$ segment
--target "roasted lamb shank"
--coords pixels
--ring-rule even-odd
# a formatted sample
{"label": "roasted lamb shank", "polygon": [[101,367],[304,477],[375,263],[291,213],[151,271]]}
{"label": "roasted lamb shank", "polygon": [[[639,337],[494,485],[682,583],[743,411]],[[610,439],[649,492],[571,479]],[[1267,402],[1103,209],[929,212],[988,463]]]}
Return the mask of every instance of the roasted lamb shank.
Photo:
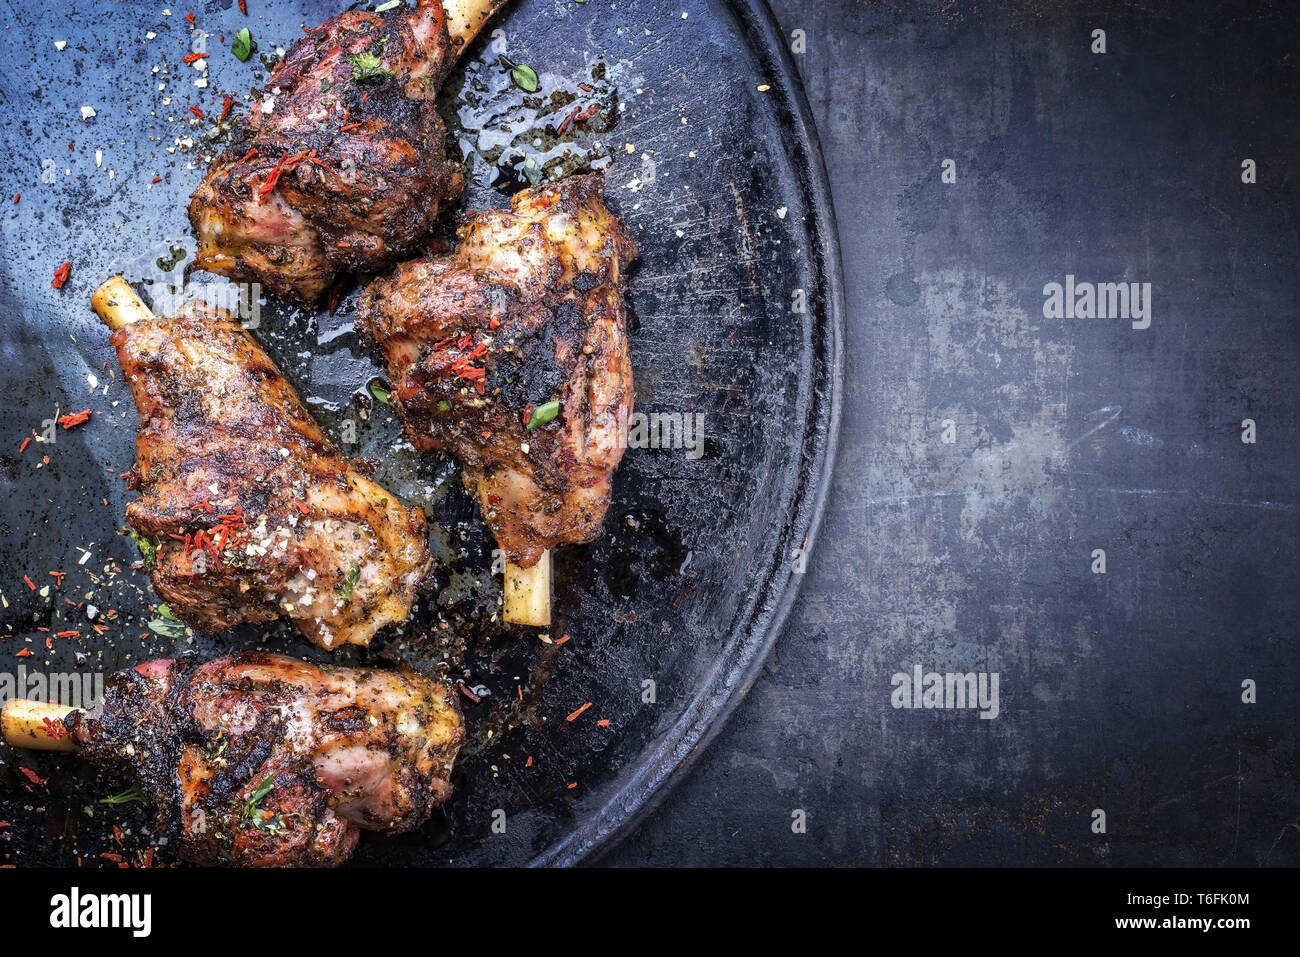
{"label": "roasted lamb shank", "polygon": [[350,9],[308,32],[288,50],[225,151],[213,163],[190,202],[189,215],[199,241],[196,267],[246,281],[258,281],[274,293],[294,295],[309,302],[319,299],[341,271],[378,272],[417,247],[443,209],[458,196],[464,184],[461,168],[445,156],[445,128],[434,103],[442,82],[458,54],[504,0],[420,0],[414,9],[403,2],[383,12]]}
{"label": "roasted lamb shank", "polygon": [[628,229],[603,205],[601,176],[590,174],[519,192],[508,211],[491,210],[474,215],[459,231],[455,254],[403,263],[391,277],[370,283],[359,304],[358,328],[382,350],[393,386],[393,396],[411,442],[418,450],[446,450],[461,460],[464,478],[506,558],[506,619],[525,624],[549,624],[549,549],[560,543],[588,542],[598,536],[609,503],[612,475],[622,456],[633,393],[623,298],[626,269],[637,253]]}
{"label": "roasted lamb shank", "polygon": [[141,783],[178,845],[178,856],[193,863],[244,866],[334,866],[348,859],[362,830],[396,833],[419,827],[451,793],[450,772],[465,733],[454,691],[408,670],[394,673],[368,669],[324,668],[284,656],[247,650],[202,664],[192,657],[153,661],[110,677],[103,707],[93,714],[22,700],[9,703],[3,714],[4,737],[13,746],[79,751],[88,761],[131,774]]}
{"label": "roasted lamb shank", "polygon": [[143,494],[126,508],[127,519],[141,537],[155,588],[176,616],[204,632],[289,617],[309,640],[326,649],[349,643],[365,645],[382,626],[407,620],[416,594],[432,567],[425,516],[419,508],[409,508],[365,475],[329,443],[292,388],[248,332],[218,310],[191,303],[174,318],[156,319],[119,276],[97,289],[93,308],[115,331],[111,339],[139,411],[138,460],[131,477]]}

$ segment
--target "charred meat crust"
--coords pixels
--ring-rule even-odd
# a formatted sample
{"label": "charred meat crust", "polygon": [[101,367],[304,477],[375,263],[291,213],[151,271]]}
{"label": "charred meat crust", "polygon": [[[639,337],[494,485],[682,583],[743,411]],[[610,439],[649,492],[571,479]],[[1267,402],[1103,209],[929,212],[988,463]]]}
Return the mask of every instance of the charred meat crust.
{"label": "charred meat crust", "polygon": [[178,617],[202,631],[218,631],[243,623],[290,617],[309,639],[327,649],[345,643],[366,644],[380,627],[406,620],[418,590],[432,569],[424,513],[408,507],[367,477],[327,441],[293,389],[248,332],[216,310],[192,304],[174,318],[134,323],[117,330],[111,337],[140,414],[137,472],[142,495],[127,506],[127,522],[157,545],[151,577],[157,590]]}
{"label": "charred meat crust", "polygon": [[74,713],[66,724],[88,761],[134,775],[149,793],[182,858],[195,863],[252,866],[331,866],[348,858],[362,829],[397,834],[420,826],[451,793],[451,767],[465,734],[454,691],[408,670],[395,673],[365,669],[325,668],[268,652],[245,651],[204,663],[192,657],[152,662],[110,677],[105,703],[97,716]]}
{"label": "charred meat crust", "polygon": [[[383,352],[406,433],[417,450],[446,450],[462,460],[464,480],[503,551],[520,566],[534,565],[543,551],[562,542],[588,542],[598,535],[609,501],[611,476],[621,457],[633,393],[623,296],[627,266],[636,258],[636,246],[625,226],[603,205],[601,176],[592,174],[517,193],[509,211],[492,210],[472,216],[462,228],[454,255],[404,263],[388,278],[370,283],[358,307],[358,329]],[[532,410],[558,400],[559,412],[551,422],[528,428]]]}
{"label": "charred meat crust", "polygon": [[197,266],[241,280],[258,281],[276,293],[315,302],[332,285],[336,274],[357,270],[378,272],[419,245],[443,210],[459,196],[464,184],[462,168],[445,157],[445,129],[434,100],[453,59],[444,12],[439,0],[423,0],[414,12],[404,5],[384,13],[349,11],[331,18],[299,39],[276,67],[240,129],[213,164],[191,200],[189,216],[200,241]]}

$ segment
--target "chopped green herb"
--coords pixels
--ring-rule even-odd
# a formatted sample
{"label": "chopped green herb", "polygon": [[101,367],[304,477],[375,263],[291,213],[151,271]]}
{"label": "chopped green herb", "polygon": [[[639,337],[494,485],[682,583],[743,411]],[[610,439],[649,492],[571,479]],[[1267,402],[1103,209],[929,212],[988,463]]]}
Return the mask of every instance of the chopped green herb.
{"label": "chopped green herb", "polygon": [[327,91],[331,88],[331,83],[330,79],[326,78],[322,78],[320,82],[320,88],[322,92]]}
{"label": "chopped green herb", "polygon": [[138,783],[125,791],[105,798],[100,799],[98,803],[113,805],[120,805],[138,801],[142,803],[146,802],[146,794]]}
{"label": "chopped green herb", "polygon": [[539,90],[539,80],[535,71],[527,65],[515,63],[503,54],[499,54],[498,59],[500,63],[511,71],[511,77],[514,84],[526,92],[533,93]]}
{"label": "chopped green herb", "polygon": [[339,599],[345,602],[351,600],[355,587],[359,580],[360,572],[359,566],[354,564],[343,583],[338,587],[337,594]]}
{"label": "chopped green herb", "polygon": [[164,618],[173,621],[180,621],[167,604],[160,604],[157,609],[160,615]]}
{"label": "chopped green herb", "polygon": [[374,12],[381,13],[394,9],[401,5],[401,0],[387,0],[389,1],[375,7]]}
{"label": "chopped green herb", "polygon": [[391,405],[390,399],[391,395],[390,391],[385,389],[376,381],[372,381],[368,387],[370,393],[376,400],[387,405]]}
{"label": "chopped green herb", "polygon": [[183,637],[186,629],[183,623],[178,620],[154,619],[149,622],[147,626],[149,630],[165,637],[175,639]]}
{"label": "chopped green herb", "polygon": [[251,34],[248,28],[241,28],[232,40],[231,51],[234,56],[242,62],[246,62],[250,58],[253,48]]}
{"label": "chopped green herb", "polygon": [[558,415],[561,403],[557,400],[552,400],[535,407],[526,425],[526,430],[531,430],[553,421]]}
{"label": "chopped green herb", "polygon": [[452,406],[450,401],[446,399],[438,401],[437,407],[440,412],[449,412]]}
{"label": "chopped green herb", "polygon": [[270,775],[261,782],[244,804],[242,818],[246,822],[256,823],[256,817],[262,802],[275,786],[274,775]]}
{"label": "chopped green herb", "polygon": [[146,569],[152,570],[156,564],[158,545],[146,536],[141,535],[133,530],[127,530],[137,545]]}
{"label": "chopped green herb", "polygon": [[528,157],[522,168],[525,177],[531,186],[537,186],[541,181],[543,172],[541,168],[532,157]]}
{"label": "chopped green herb", "polygon": [[352,65],[354,79],[359,82],[390,77],[394,75],[393,71],[382,67],[382,59],[375,53],[367,51],[359,54],[350,54],[347,58]]}

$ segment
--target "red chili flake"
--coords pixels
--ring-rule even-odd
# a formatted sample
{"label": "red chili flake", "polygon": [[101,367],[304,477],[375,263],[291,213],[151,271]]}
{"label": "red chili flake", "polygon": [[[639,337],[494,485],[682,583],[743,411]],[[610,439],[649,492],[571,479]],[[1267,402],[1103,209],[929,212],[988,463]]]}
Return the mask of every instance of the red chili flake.
{"label": "red chili flake", "polygon": [[45,717],[43,720],[44,730],[47,735],[55,740],[60,740],[67,736],[68,732],[60,719]]}
{"label": "red chili flake", "polygon": [[305,503],[301,502],[295,502],[295,506],[301,514],[305,515],[310,514],[310,509]]}
{"label": "red chili flake", "polygon": [[195,16],[193,12],[188,12],[184,18],[189,22],[191,26],[195,26]]}
{"label": "red chili flake", "polygon": [[78,413],[73,413],[59,417],[58,422],[65,431],[84,423],[89,419],[92,413],[89,408]]}
{"label": "red chili flake", "polygon": [[22,454],[31,442],[31,438],[26,436],[20,446],[19,452]]}
{"label": "red chili flake", "polygon": [[154,184],[158,183],[162,181],[162,177],[156,175],[150,182]]}
{"label": "red chili flake", "polygon": [[75,142],[73,141],[69,141],[68,146],[69,150],[71,151],[75,151]]}
{"label": "red chili flake", "polygon": [[121,847],[122,842],[122,833],[119,826],[115,824],[112,828],[115,842]]}
{"label": "red chili flake", "polygon": [[195,52],[187,55],[182,58],[182,62],[186,64],[190,64],[209,57],[209,54]]}
{"label": "red chili flake", "polygon": [[609,727],[611,723],[609,719],[601,719],[597,721],[597,726],[604,728]]}
{"label": "red chili flake", "polygon": [[593,117],[598,110],[598,105],[593,103],[584,111],[575,116],[575,122],[583,122]]}
{"label": "red chili flake", "polygon": [[575,781],[570,783],[567,787],[567,789],[575,789],[578,785],[579,784]]}
{"label": "red chili flake", "polygon": [[53,639],[49,637],[46,637],[45,642],[45,646],[47,650],[53,650]]}
{"label": "red chili flake", "polygon": [[283,155],[268,175],[266,179],[257,191],[259,204],[275,189],[281,174],[305,159],[314,158],[315,150],[304,150],[291,156],[287,153]]}
{"label": "red chili flake", "polygon": [[556,134],[563,134],[572,122],[578,110],[576,106],[570,113],[565,116],[556,129]]}
{"label": "red chili flake", "polygon": [[490,318],[489,325],[490,329],[496,330],[500,325],[500,321],[495,315]]}
{"label": "red chili flake", "polygon": [[53,275],[52,288],[57,289],[61,289],[70,276],[72,267],[70,262],[66,261],[54,271]]}
{"label": "red chili flake", "polygon": [[481,697],[476,694],[462,681],[457,681],[457,688],[460,693],[469,700],[474,703],[480,703]]}
{"label": "red chili flake", "polygon": [[587,702],[571,713],[567,716],[566,721],[573,722],[587,710],[592,707],[593,702]]}
{"label": "red chili flake", "polygon": [[11,822],[4,821],[0,821],[0,828],[4,828],[12,826]]}
{"label": "red chili flake", "polygon": [[578,88],[584,92],[588,93],[593,92],[593,88],[589,84],[583,83],[579,83]]}
{"label": "red chili flake", "polygon": [[554,643],[558,646],[564,644],[570,640],[571,636],[567,634],[564,634],[558,639]]}
{"label": "red chili flake", "polygon": [[52,570],[47,573],[52,577],[56,577],[56,585],[62,586],[62,579],[66,577],[67,573],[55,570]]}
{"label": "red chili flake", "polygon": [[525,768],[532,767],[534,762],[531,755],[526,758]]}
{"label": "red chili flake", "polygon": [[247,11],[246,0],[238,0],[238,7],[241,14],[247,15]]}
{"label": "red chili flake", "polygon": [[18,204],[20,200],[21,195],[20,193],[16,193],[13,198],[13,203]]}
{"label": "red chili flake", "polygon": [[44,779],[34,771],[26,767],[21,766],[17,769],[34,785],[40,786],[46,783]]}
{"label": "red chili flake", "polygon": [[256,147],[253,147],[242,157],[236,162],[242,163],[247,161],[257,155],[258,152]]}
{"label": "red chili flake", "polygon": [[233,98],[227,95],[223,97],[223,103],[222,110],[219,117],[219,121],[224,121],[228,116],[235,102]]}
{"label": "red chili flake", "polygon": [[517,684],[517,693],[518,699],[522,702],[524,697],[521,684]]}
{"label": "red chili flake", "polygon": [[530,421],[532,416],[533,406],[531,402],[526,404],[522,416],[522,422],[526,427]]}
{"label": "red chili flake", "polygon": [[363,125],[362,122],[352,122],[354,123],[349,123],[340,127],[340,132],[346,132],[359,127]]}
{"label": "red chili flake", "polygon": [[196,117],[200,119],[205,118],[205,113],[199,106],[190,106],[189,111]]}
{"label": "red chili flake", "polygon": [[30,590],[36,590],[36,587],[28,575],[24,575],[23,579],[28,586]]}
{"label": "red chili flake", "polygon": [[367,92],[363,94],[362,101],[360,101],[364,103],[368,100],[369,93]]}
{"label": "red chili flake", "polygon": [[22,658],[31,657],[33,653],[30,649],[24,648],[14,654],[16,655],[14,656]]}
{"label": "red chili flake", "polygon": [[56,637],[60,638],[77,637],[79,636],[79,631],[73,630],[69,630],[67,631],[61,631],[56,633]]}
{"label": "red chili flake", "polygon": [[155,849],[151,847],[147,851],[144,857],[143,867],[150,868],[154,865],[153,864]]}
{"label": "red chili flake", "polygon": [[104,859],[120,864],[123,864],[123,859],[121,855],[113,852],[101,852],[99,856]]}

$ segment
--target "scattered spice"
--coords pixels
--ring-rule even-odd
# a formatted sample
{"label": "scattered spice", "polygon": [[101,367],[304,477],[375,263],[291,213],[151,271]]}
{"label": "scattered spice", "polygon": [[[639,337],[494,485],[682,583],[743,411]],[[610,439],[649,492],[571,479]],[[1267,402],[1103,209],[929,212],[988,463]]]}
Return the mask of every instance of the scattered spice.
{"label": "scattered spice", "polygon": [[219,121],[225,121],[230,113],[235,101],[231,96],[227,95],[223,97],[223,103],[222,110],[219,116]]}
{"label": "scattered spice", "polygon": [[58,423],[65,431],[75,427],[84,423],[89,419],[92,413],[90,409],[86,409],[81,412],[69,414],[59,417]]}
{"label": "scattered spice", "polygon": [[187,55],[182,58],[182,63],[189,64],[196,62],[203,59],[209,58],[209,55],[205,53],[194,52]]}
{"label": "scattered spice", "polygon": [[52,288],[57,289],[61,289],[70,277],[72,267],[70,262],[66,261],[53,272]]}
{"label": "scattered spice", "polygon": [[60,740],[67,736],[68,732],[61,719],[52,718],[47,716],[43,720],[44,730],[47,736],[55,740]]}
{"label": "scattered spice", "polygon": [[34,785],[40,786],[46,783],[44,779],[34,771],[26,767],[21,766],[17,769]]}
{"label": "scattered spice", "polygon": [[587,702],[568,715],[565,721],[573,722],[587,710],[592,707],[593,703],[591,702]]}

